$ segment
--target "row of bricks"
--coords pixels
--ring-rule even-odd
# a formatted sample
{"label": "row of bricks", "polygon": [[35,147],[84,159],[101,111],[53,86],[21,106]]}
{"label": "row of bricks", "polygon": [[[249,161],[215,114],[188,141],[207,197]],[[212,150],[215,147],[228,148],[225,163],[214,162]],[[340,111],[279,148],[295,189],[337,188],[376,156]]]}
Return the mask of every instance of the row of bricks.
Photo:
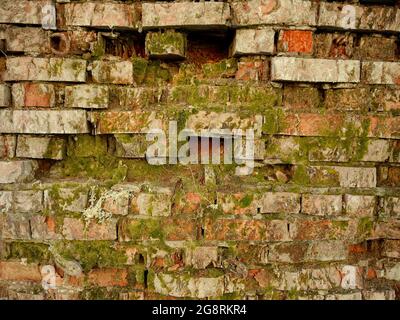
{"label": "row of bricks", "polygon": [[[110,86],[98,84],[65,85],[44,83],[28,82],[24,83],[15,83],[10,87],[4,84],[0,84],[0,107],[11,107],[20,108],[27,107],[50,108],[57,107],[91,109],[110,109],[117,108],[121,110],[137,107],[145,107],[170,104],[179,105],[190,105],[196,108],[211,108],[215,106],[225,106],[226,110],[233,111],[255,105],[265,109],[276,107],[292,110],[302,110],[323,108],[327,110],[392,112],[400,109],[400,89],[387,87],[367,86],[352,88],[320,88],[308,86],[285,84],[282,88],[278,86],[237,84],[213,85],[208,84],[163,86],[155,87],[138,87]],[[245,68],[252,68],[253,63],[247,62]]]}
{"label": "row of bricks", "polygon": [[[255,29],[240,29],[236,31],[229,53],[234,56],[251,55],[271,55],[275,53],[311,56],[318,58],[338,58],[347,59],[352,58],[362,60],[385,60],[392,61],[397,59],[397,38],[390,34],[385,36],[377,35],[362,35],[334,32],[315,33],[309,30],[292,30],[284,29],[279,31],[271,28],[259,28]],[[5,43],[1,49],[8,54],[23,52],[36,55],[41,54],[98,56],[106,51],[107,41],[120,39],[120,33],[113,34],[113,39],[108,33],[82,30],[78,30],[63,32],[56,32],[46,31],[40,28],[28,27],[7,26],[0,30],[0,40],[3,39]],[[172,31],[164,32],[147,32],[145,40],[145,53],[149,58],[164,59],[184,59],[192,48],[191,38],[187,39],[187,34]],[[131,37],[132,44],[143,46],[141,38],[137,37]],[[279,33],[278,42],[275,46],[275,37]]]}
{"label": "row of bricks", "polygon": [[26,215],[2,214],[0,218],[2,239],[46,240],[118,240],[122,242],[131,241],[163,240],[170,241],[195,241],[199,240],[220,241],[246,241],[279,242],[323,240],[343,240],[360,242],[370,239],[400,239],[400,220],[393,218],[375,221],[371,218],[333,219],[322,218],[317,220],[294,219],[288,220],[232,219],[228,218],[212,219],[206,218],[203,224],[194,219],[183,218],[109,219],[101,223],[93,221],[86,224],[84,220],[76,218],[66,217],[59,219],[49,216],[34,215],[30,217]]}
{"label": "row of bricks", "polygon": [[[384,85],[399,85],[400,63],[396,62],[362,62],[358,60],[346,60],[314,59],[291,57],[272,57],[271,62],[271,80],[278,82],[294,81],[299,82],[330,83],[360,83]],[[17,57],[9,57],[6,62],[7,68],[5,75],[5,81],[42,81],[65,82],[86,82],[87,60],[79,59]],[[134,75],[134,68],[131,61],[109,61],[102,60],[92,62],[90,68],[94,83],[124,84],[131,85],[135,84]],[[232,64],[232,70],[237,69]],[[327,70],[322,74],[320,70]]]}
{"label": "row of bricks", "polygon": [[[312,162],[335,162],[339,163],[350,162],[377,162],[400,163],[400,142],[396,140],[376,139],[361,140],[363,138],[351,137],[352,143],[339,137],[274,137],[266,140],[259,139],[254,141],[254,160],[263,161],[267,164],[301,164],[307,161]],[[145,159],[147,149],[153,143],[146,140],[146,136],[142,134],[128,135],[117,134],[111,137],[107,136],[100,139],[96,136],[80,135],[70,138],[56,136],[0,135],[0,159],[11,159],[18,158],[63,160],[66,155],[84,158],[96,157],[95,151],[101,150],[104,154],[109,154],[120,158],[135,159]],[[208,147],[202,146],[198,147],[200,142],[191,145],[191,151],[199,159],[221,158],[228,151],[221,147],[210,153]],[[246,159],[245,155],[236,157]]]}
{"label": "row of bricks", "polygon": [[[217,192],[216,206],[225,215],[250,215],[280,213],[291,214],[303,214],[313,216],[373,217],[376,213],[381,217],[400,217],[400,198],[394,197],[380,197],[369,195],[334,195],[304,194],[285,192],[248,194],[244,193],[229,194]],[[203,210],[208,199],[203,198],[200,194],[190,192],[177,199],[173,199],[172,191],[167,188],[159,190],[159,192],[140,192],[138,185],[128,188],[124,186],[121,190],[113,191],[106,194],[100,199],[98,205],[105,214],[125,216],[129,214],[147,216],[170,216],[172,206],[177,214],[197,214]],[[49,190],[0,191],[0,212],[7,213],[15,212],[20,213],[59,212],[69,213],[84,212],[88,207],[88,202],[92,197],[92,193],[84,190],[66,188],[62,188],[57,192]]]}
{"label": "row of bricks", "polygon": [[[235,275],[215,276],[198,274],[192,278],[165,272],[152,273],[150,277],[149,290],[166,295],[178,297],[194,297],[198,298],[217,297],[221,295],[238,291],[245,292],[244,288],[249,287],[251,295],[251,283],[255,281],[261,289],[272,285],[277,290],[313,291],[320,290],[319,294],[323,297],[324,291],[344,289],[346,290],[365,289],[365,280],[370,280],[371,275],[367,273],[369,269],[351,265],[340,264],[332,267],[323,267],[309,268],[296,272],[283,269],[250,269],[242,279]],[[141,290],[146,289],[143,281],[129,281],[129,275],[137,280],[135,272],[126,268],[100,268],[91,270],[86,277],[82,274],[79,278],[58,275],[57,283],[60,289],[64,286],[74,288],[93,285],[101,287],[125,287],[129,286]],[[38,264],[33,263],[24,265],[19,262],[1,261],[1,265],[3,270],[2,275],[7,281],[27,281],[40,282],[42,278]],[[393,263],[383,269],[380,278],[392,279],[398,264]],[[362,299],[361,293],[351,293],[332,294],[330,298],[328,292],[326,299],[334,299],[335,295],[352,300]],[[349,284],[345,276],[349,269],[356,274],[354,283]],[[394,290],[384,290],[383,298],[387,295],[394,299]],[[364,293],[367,299],[370,295],[367,289]],[[370,296],[380,296],[374,295],[372,291]]]}
{"label": "row of bricks", "polygon": [[[192,135],[206,136],[231,135],[233,130],[240,130],[244,132],[251,127],[254,131],[255,137],[259,137],[263,134],[275,134],[295,136],[319,137],[353,137],[399,139],[399,116],[339,114],[301,113],[284,112],[280,109],[266,110],[265,115],[249,116],[232,112],[216,112],[200,111],[189,115],[184,124],[186,129],[192,130]],[[80,110],[0,110],[0,116],[3,120],[0,124],[0,133],[21,134],[75,134],[90,133],[88,121],[94,125],[94,134],[145,134],[155,129],[160,129],[167,133],[169,129],[169,121],[177,120],[177,114],[166,114],[161,112],[149,111],[143,112],[131,111],[88,112]],[[354,132],[345,132],[352,128]]]}
{"label": "row of bricks", "polygon": [[29,1],[25,0],[18,1],[4,0],[0,7],[0,23],[9,23],[39,25],[47,23],[51,29],[55,27],[57,10],[60,27],[84,26],[88,27],[138,30],[140,28],[148,29],[169,28],[224,28],[231,26],[238,28],[247,26],[274,25],[332,28],[339,28],[344,30],[383,31],[400,32],[400,14],[397,7],[378,7],[339,3],[317,2],[305,0],[264,0],[234,1],[230,3],[220,2],[208,2],[204,3],[188,2],[175,2],[167,3],[163,2],[134,4],[108,3],[98,3],[93,1],[82,3],[71,3],[59,4],[56,9],[52,1],[48,0]]}
{"label": "row of bricks", "polygon": [[[251,173],[249,177],[242,177],[244,183],[253,179],[262,179],[266,185],[279,183],[290,186],[340,187],[345,188],[359,188],[396,187],[400,186],[399,176],[400,168],[396,166],[380,165],[376,167],[369,166],[367,167],[342,166],[323,164],[298,165],[286,164],[268,165],[269,161],[268,158],[264,166],[258,165],[256,170]],[[0,160],[1,184],[20,183],[28,183],[34,181],[41,161],[16,159],[11,161]],[[84,163],[88,165],[95,163],[95,157],[91,158],[81,159]],[[135,163],[142,165],[144,160]],[[74,176],[80,173],[70,173]],[[80,177],[86,177],[85,173]]]}

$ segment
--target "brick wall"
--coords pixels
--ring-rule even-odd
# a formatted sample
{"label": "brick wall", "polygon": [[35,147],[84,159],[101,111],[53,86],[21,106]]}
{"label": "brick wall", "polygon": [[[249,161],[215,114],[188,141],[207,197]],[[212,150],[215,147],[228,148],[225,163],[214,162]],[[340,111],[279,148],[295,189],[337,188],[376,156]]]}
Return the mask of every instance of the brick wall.
{"label": "brick wall", "polygon": [[[157,299],[184,298],[287,299],[399,299],[400,293],[400,5],[398,1],[237,0],[227,1],[127,1],[0,0],[0,299]],[[196,131],[226,128],[255,128],[256,164],[251,175],[237,175],[233,165],[150,165],[145,158],[146,134],[153,128],[167,129],[169,120],[177,120],[179,128],[190,128]],[[43,285],[51,272],[56,283],[49,288]]]}

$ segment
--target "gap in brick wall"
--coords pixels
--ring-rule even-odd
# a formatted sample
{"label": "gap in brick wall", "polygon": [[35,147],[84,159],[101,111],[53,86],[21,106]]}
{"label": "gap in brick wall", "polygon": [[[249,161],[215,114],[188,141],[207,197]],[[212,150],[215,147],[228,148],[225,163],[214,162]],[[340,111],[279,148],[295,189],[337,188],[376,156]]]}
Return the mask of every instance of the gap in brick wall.
{"label": "gap in brick wall", "polygon": [[186,62],[191,63],[195,65],[200,66],[207,63],[211,63],[220,61],[229,57],[229,48],[232,42],[233,38],[233,32],[227,32],[223,31],[207,32],[198,31],[196,32],[192,32],[188,34],[187,43],[187,58]]}
{"label": "gap in brick wall", "polygon": [[119,32],[118,36],[114,38],[110,37],[104,37],[105,45],[105,54],[113,55],[114,56],[118,56],[124,59],[128,59],[134,56],[145,57],[144,34],[138,34],[130,32]]}

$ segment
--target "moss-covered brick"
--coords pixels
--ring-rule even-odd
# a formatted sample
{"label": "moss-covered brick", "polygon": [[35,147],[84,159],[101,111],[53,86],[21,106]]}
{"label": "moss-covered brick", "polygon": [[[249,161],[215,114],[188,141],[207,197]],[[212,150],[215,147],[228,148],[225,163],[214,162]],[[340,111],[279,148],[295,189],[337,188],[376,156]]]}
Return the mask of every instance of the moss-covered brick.
{"label": "moss-covered brick", "polygon": [[163,32],[150,32],[146,34],[146,52],[150,57],[154,58],[167,59],[176,58],[180,59],[185,57],[186,47],[186,36],[185,34],[172,31],[167,31]]}

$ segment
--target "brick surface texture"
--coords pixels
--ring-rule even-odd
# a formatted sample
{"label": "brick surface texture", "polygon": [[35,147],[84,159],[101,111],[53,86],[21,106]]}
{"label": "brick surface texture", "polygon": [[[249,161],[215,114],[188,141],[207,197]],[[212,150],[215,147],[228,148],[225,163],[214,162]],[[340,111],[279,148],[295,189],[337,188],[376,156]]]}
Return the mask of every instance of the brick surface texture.
{"label": "brick surface texture", "polygon": [[[0,0],[0,299],[239,299],[400,300],[400,1],[328,0],[119,1],[109,0]],[[227,130],[254,130],[254,169],[223,163],[173,164],[173,153],[163,155],[166,164],[152,165],[146,151],[153,142],[145,138],[150,131],[169,129],[173,119],[179,129],[191,129],[188,146],[200,159]],[[48,269],[52,272],[56,286],[44,286]],[[209,141],[208,148],[199,147],[198,141]],[[227,150],[221,145],[216,154],[225,155]]]}

